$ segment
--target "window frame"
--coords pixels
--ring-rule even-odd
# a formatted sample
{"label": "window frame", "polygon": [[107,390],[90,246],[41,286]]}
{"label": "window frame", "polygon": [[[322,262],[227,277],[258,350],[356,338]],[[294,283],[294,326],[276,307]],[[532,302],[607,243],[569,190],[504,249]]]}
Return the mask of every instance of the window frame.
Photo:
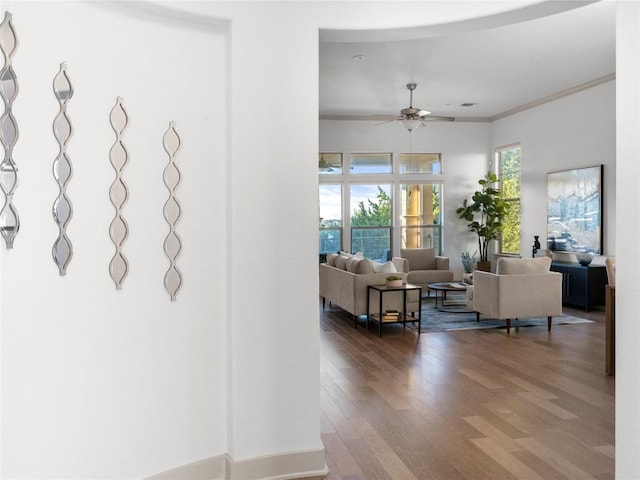
{"label": "window frame", "polygon": [[[510,211],[513,211],[513,205],[517,205],[518,209],[518,221],[517,234],[518,238],[517,247],[517,251],[505,251],[505,242],[502,233],[498,239],[498,253],[501,255],[509,255],[520,256],[522,251],[522,213],[521,209],[522,205],[521,201],[522,187],[521,179],[522,177],[522,148],[520,142],[498,147],[495,150],[495,156],[497,168],[497,172],[500,182],[500,189],[503,200],[511,205]],[[504,170],[503,166],[504,162],[503,153],[515,149],[519,149],[518,166],[517,196],[511,197],[504,196]]]}
{"label": "window frame", "polygon": [[[405,155],[407,152],[399,152],[363,150],[352,152],[346,151],[342,153],[343,169],[341,174],[323,172],[319,171],[318,180],[319,186],[330,184],[342,186],[342,223],[341,250],[351,250],[353,242],[351,219],[351,188],[354,184],[377,185],[390,185],[391,207],[391,222],[389,226],[370,227],[359,226],[355,228],[390,228],[390,249],[391,255],[398,255],[402,243],[403,233],[407,227],[403,226],[400,216],[402,215],[400,197],[402,193],[402,185],[409,184],[426,184],[431,185],[438,184],[440,188],[440,207],[439,224],[430,225],[426,228],[438,229],[438,235],[432,234],[433,241],[438,240],[434,247],[436,251],[441,252],[445,243],[444,234],[445,213],[443,194],[445,181],[443,159],[442,152],[408,152],[414,154],[438,155],[440,169],[435,173],[400,173],[400,155]],[[352,154],[363,155],[391,155],[391,173],[370,172],[366,173],[353,173],[351,162]],[[337,154],[336,150],[321,150],[318,154],[318,159],[323,153]]]}
{"label": "window frame", "polygon": [[[402,180],[399,184],[399,205],[400,211],[398,217],[398,228],[400,235],[400,248],[434,248],[437,256],[442,251],[443,219],[443,210],[442,206],[443,198],[444,185],[443,181],[427,180],[422,179],[420,180]],[[406,221],[401,221],[408,216],[403,210],[403,187],[408,186],[428,186],[432,187],[438,185],[438,191],[439,209],[436,222],[429,224],[422,222],[418,224],[409,225]],[[416,242],[417,247],[407,246],[408,233],[415,229],[421,232],[432,231],[431,244],[428,245],[420,241]],[[424,217],[424,213],[419,215]]]}

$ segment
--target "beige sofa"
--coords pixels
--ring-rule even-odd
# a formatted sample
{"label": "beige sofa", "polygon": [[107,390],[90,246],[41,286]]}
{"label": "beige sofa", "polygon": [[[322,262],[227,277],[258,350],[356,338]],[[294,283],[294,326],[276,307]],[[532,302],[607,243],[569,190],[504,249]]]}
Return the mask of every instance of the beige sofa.
{"label": "beige sofa", "polygon": [[493,318],[506,320],[507,332],[510,333],[511,319],[534,317],[547,317],[548,323],[548,330],[551,330],[552,317],[562,315],[562,274],[550,271],[551,258],[546,257],[528,259],[510,258],[501,258],[497,260],[496,273],[477,271],[473,272],[473,285],[467,288],[467,307],[477,312],[477,319],[480,320],[480,314]]}
{"label": "beige sofa", "polygon": [[407,281],[412,284],[422,286],[424,294],[428,293],[428,283],[449,282],[453,281],[454,274],[450,269],[448,257],[440,256],[436,256],[433,248],[400,249],[400,257],[394,257],[393,261],[397,264],[400,271],[407,272]]}
{"label": "beige sofa", "polygon": [[[386,278],[391,275],[401,276],[406,284],[407,274],[399,271],[397,262],[388,262],[384,264],[377,264],[370,260],[357,256],[343,253],[327,255],[327,262],[320,265],[319,278],[319,293],[325,308],[327,301],[331,304],[339,307],[353,315],[355,324],[357,316],[367,314],[367,285],[382,285],[386,283]],[[403,291],[385,293],[383,306],[384,310],[402,310]],[[407,296],[407,312],[417,312],[419,307],[418,291],[408,291]],[[378,313],[379,304],[377,295],[372,293],[370,300],[370,314]],[[375,269],[384,270],[376,272]]]}

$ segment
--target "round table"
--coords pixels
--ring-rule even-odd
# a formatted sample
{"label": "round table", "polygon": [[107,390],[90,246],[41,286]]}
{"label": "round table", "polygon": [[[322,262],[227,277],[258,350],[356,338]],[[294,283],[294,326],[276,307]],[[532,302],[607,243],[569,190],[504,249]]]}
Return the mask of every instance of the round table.
{"label": "round table", "polygon": [[[447,292],[466,292],[468,286],[462,282],[439,282],[437,283],[432,283],[427,286],[428,290],[435,290],[435,308],[439,311],[450,313],[471,313],[472,311],[466,307],[466,301],[463,305],[457,304],[445,304]],[[438,292],[442,292],[440,294],[441,299],[440,306],[438,306]]]}

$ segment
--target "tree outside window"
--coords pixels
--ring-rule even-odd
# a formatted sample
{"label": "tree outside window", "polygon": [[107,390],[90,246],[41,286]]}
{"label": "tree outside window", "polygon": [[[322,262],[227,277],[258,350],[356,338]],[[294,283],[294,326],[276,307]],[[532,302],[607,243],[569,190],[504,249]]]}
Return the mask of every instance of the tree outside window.
{"label": "tree outside window", "polygon": [[521,190],[520,176],[521,166],[521,147],[518,145],[497,149],[501,186],[501,191],[503,199],[511,205],[506,216],[503,221],[502,231],[500,243],[500,253],[507,254],[519,254],[521,242],[521,206],[520,202]]}
{"label": "tree outside window", "polygon": [[390,185],[359,185],[353,184],[351,188],[351,197],[352,213],[350,221],[351,227],[351,243],[353,252],[363,252],[365,257],[380,261],[386,261],[391,251],[391,223],[392,206],[390,193],[391,189]]}

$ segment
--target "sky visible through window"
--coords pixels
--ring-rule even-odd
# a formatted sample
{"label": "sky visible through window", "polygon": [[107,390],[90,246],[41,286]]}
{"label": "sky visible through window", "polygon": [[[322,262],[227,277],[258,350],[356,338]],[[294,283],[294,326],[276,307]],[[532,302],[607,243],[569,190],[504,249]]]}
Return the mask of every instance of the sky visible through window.
{"label": "sky visible through window", "polygon": [[[320,185],[320,216],[324,221],[333,220],[341,220],[342,216],[341,195],[341,185]],[[351,216],[358,207],[360,202],[363,201],[366,209],[369,199],[374,202],[377,202],[378,192],[378,185],[365,185],[353,184],[349,187],[351,193],[349,215]],[[380,187],[391,197],[391,189],[389,185],[381,185]]]}

